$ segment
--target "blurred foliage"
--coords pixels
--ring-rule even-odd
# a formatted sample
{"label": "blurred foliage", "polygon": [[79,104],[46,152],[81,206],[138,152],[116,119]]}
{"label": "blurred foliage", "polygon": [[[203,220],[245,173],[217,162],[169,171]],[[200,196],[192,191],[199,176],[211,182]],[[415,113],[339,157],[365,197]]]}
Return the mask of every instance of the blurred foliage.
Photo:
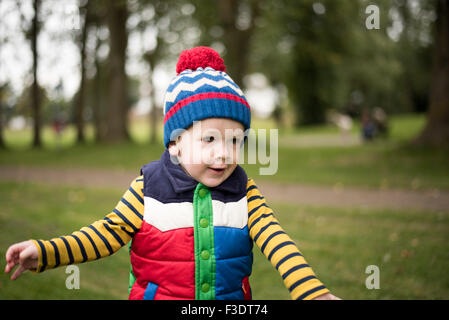
{"label": "blurred foliage", "polygon": [[[147,64],[148,77],[127,82],[128,99],[124,99],[128,107],[134,105],[142,96],[138,81],[150,81],[150,91],[155,88],[153,73],[159,67],[169,70],[173,76],[177,57],[182,50],[198,45],[211,46],[222,54],[228,67],[228,72],[240,86],[245,87],[244,76],[257,72],[265,75],[270,85],[280,92],[286,88],[288,92],[287,99],[281,99],[274,115],[281,118],[280,110],[288,109],[294,116],[293,122],[296,126],[323,123],[326,119],[326,110],[333,109],[358,117],[364,109],[383,108],[387,113],[422,112],[427,110],[435,12],[435,1],[413,0],[380,0],[375,3],[380,8],[380,30],[368,30],[365,25],[368,15],[365,11],[370,2],[366,0],[310,0],[244,1],[228,0],[206,1],[192,0],[168,1],[152,0],[124,0],[120,3],[127,6],[126,37],[141,37],[141,47],[139,60]],[[111,33],[108,29],[107,18],[109,2],[105,1],[90,1],[86,59],[86,105],[84,113],[87,121],[94,121],[95,128],[101,126],[93,119],[106,117],[109,109],[108,94],[108,68]],[[24,91],[17,100],[15,113],[27,115],[26,104],[28,85],[24,84]],[[17,6],[25,32],[30,22],[22,10],[22,6]],[[41,19],[48,19],[53,13],[48,8]],[[80,31],[72,36],[74,42],[79,45]],[[153,95],[152,104],[160,108],[161,101],[156,101]],[[85,7],[87,1],[80,1],[80,13]],[[54,41],[61,39],[61,35],[53,34]],[[8,77],[3,77],[3,85],[8,83]],[[8,42],[8,35],[0,40]],[[74,103],[69,101],[70,108],[74,108]],[[48,32],[43,27],[40,32]]]}
{"label": "blurred foliage", "polygon": [[265,73],[274,83],[281,82],[286,84],[289,91],[290,102],[297,112],[296,124],[311,124],[324,122],[325,109],[332,108],[358,116],[363,108],[381,107],[389,113],[424,111],[426,107],[431,58],[432,36],[430,26],[434,18],[433,1],[414,1],[413,7],[410,2],[385,0],[376,2],[380,9],[380,30],[368,30],[365,25],[367,1],[281,1],[267,2],[264,7],[264,15],[252,46],[251,59],[254,63],[252,70]]}

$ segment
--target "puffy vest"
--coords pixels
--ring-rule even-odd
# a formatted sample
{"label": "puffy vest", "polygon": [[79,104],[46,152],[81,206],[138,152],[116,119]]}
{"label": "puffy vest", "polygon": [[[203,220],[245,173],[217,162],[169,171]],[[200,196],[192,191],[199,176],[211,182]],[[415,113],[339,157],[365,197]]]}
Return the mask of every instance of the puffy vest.
{"label": "puffy vest", "polygon": [[251,299],[251,292],[248,280],[252,266],[252,243],[248,231],[248,211],[246,193],[247,177],[243,169],[238,165],[229,178],[217,187],[210,188],[198,182],[186,174],[180,166],[173,163],[166,149],[160,160],[154,161],[142,167],[141,171],[144,181],[144,214],[142,226],[133,239],[130,247],[131,265],[130,290],[129,299]]}

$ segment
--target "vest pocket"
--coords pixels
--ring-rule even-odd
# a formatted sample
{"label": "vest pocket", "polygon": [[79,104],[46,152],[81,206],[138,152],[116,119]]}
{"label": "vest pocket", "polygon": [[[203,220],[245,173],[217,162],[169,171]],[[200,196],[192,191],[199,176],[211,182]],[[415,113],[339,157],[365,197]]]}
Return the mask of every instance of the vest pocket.
{"label": "vest pocket", "polygon": [[144,293],[143,300],[154,300],[155,295],[158,288],[158,285],[155,284],[151,282],[148,282],[148,284],[146,288]]}

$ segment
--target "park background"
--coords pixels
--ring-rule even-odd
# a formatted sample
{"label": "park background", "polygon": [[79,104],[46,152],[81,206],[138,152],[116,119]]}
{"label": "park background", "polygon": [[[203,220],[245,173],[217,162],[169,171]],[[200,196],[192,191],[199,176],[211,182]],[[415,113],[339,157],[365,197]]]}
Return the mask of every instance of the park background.
{"label": "park background", "polygon": [[[449,10],[449,0],[339,0],[276,0],[241,0],[191,1],[121,0],[111,1],[1,0],[0,5],[0,204],[0,299],[127,299],[129,255],[126,247],[107,259],[80,265],[80,290],[67,290],[65,283],[67,276],[63,267],[36,275],[29,272],[14,282],[4,272],[6,248],[13,243],[31,238],[48,239],[70,233],[101,218],[113,209],[142,165],[159,158],[162,151],[162,107],[164,90],[175,73],[176,60],[182,50],[200,45],[211,46],[223,56],[229,74],[243,89],[253,110],[253,128],[279,129],[279,168],[274,176],[259,175],[260,165],[243,165],[250,177],[254,178],[282,226],[297,244],[319,277],[334,294],[344,299],[449,299]],[[255,246],[253,274],[250,279],[254,299],[289,299],[289,294],[277,272]],[[366,268],[371,265],[379,266],[380,289],[366,288]]]}

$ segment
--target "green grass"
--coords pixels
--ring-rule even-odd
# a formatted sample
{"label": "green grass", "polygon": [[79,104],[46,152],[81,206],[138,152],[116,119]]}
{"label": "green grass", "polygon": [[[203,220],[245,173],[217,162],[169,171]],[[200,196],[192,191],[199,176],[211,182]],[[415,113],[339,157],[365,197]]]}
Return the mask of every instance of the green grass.
{"label": "green grass", "polygon": [[444,150],[418,149],[385,144],[377,144],[343,148],[330,147],[314,148],[280,148],[278,158],[278,170],[274,176],[259,176],[260,168],[269,166],[253,165],[248,164],[243,166],[249,175],[257,179],[297,183],[328,185],[354,186],[374,188],[399,188],[420,190],[437,188],[442,189],[449,189],[449,165],[448,167],[449,152]]}
{"label": "green grass", "polygon": [[[400,188],[417,190],[430,189],[449,189],[449,149],[435,149],[409,146],[409,142],[419,134],[425,124],[425,115],[407,114],[391,117],[389,138],[358,145],[342,146],[293,147],[282,143],[282,139],[287,138],[289,142],[296,137],[302,139],[333,136],[340,137],[340,131],[335,126],[321,126],[300,128],[286,131],[280,135],[278,162],[278,170],[274,176],[259,176],[260,168],[269,165],[245,165],[244,167],[250,176],[259,179],[312,184],[367,187],[372,188]],[[360,124],[355,122],[351,132],[352,137],[359,135]]]}
{"label": "green grass", "polygon": [[[367,187],[372,188],[401,188],[419,190],[435,188],[449,190],[449,167],[446,162],[449,157],[449,150],[406,147],[405,143],[418,134],[425,122],[424,115],[402,115],[391,119],[391,136],[389,140],[366,144],[343,147],[330,146],[312,147],[291,147],[283,145],[279,147],[278,169],[275,175],[260,176],[259,169],[268,165],[252,164],[243,165],[247,173],[257,181],[261,179],[275,181],[312,184]],[[132,126],[133,137],[136,142],[116,145],[99,145],[90,143],[72,146],[75,135],[73,128],[69,128],[61,140],[61,148],[57,148],[49,130],[44,131],[44,148],[40,150],[23,148],[24,133],[6,134],[6,140],[12,149],[0,151],[0,165],[107,168],[133,171],[137,172],[142,165],[159,158],[164,149],[161,142],[155,145],[148,144],[148,126],[140,120]],[[329,135],[329,133],[339,134],[338,130],[330,125],[317,127],[289,130],[280,133],[279,139],[309,136],[313,137]],[[256,121],[255,128],[273,128],[272,120]],[[356,123],[352,134],[357,134],[359,128]]]}
{"label": "green grass", "polygon": [[[449,266],[449,214],[412,211],[370,210],[296,206],[274,203],[271,206],[279,219],[282,226],[297,244],[321,281],[336,295],[345,299],[449,299],[449,277],[446,271]],[[275,299],[283,299],[288,297],[272,267],[260,262],[264,259],[256,248],[256,267],[254,271],[253,290],[258,293],[260,298]],[[371,274],[365,274],[366,266],[377,265],[380,271],[380,290],[368,290],[365,285],[366,278]]]}
{"label": "green grass", "polygon": [[36,275],[28,272],[15,281],[11,281],[3,272],[5,265],[4,257],[7,247],[13,243],[30,239],[48,239],[72,232],[96,220],[100,219],[110,211],[121,197],[122,191],[116,190],[91,190],[79,188],[66,188],[52,187],[41,185],[0,183],[0,198],[3,208],[0,212],[0,253],[1,257],[0,294],[0,299],[125,299],[127,295],[127,279],[129,271],[129,256],[127,250],[121,250],[109,259],[103,259],[92,263],[79,265],[80,269],[80,284],[81,290],[67,290],[65,284],[67,275],[64,267]]}
{"label": "green grass", "polygon": [[[336,295],[346,299],[449,299],[449,214],[416,211],[341,209],[322,207],[293,206],[281,203],[270,203],[282,226],[297,244],[319,277]],[[111,257],[80,265],[80,290],[68,290],[65,286],[66,275],[64,267],[38,274],[26,273],[16,281],[10,281],[3,271],[5,265],[4,254],[10,244],[32,238],[46,239],[70,233],[101,218],[113,208],[125,190],[79,188],[0,182],[0,201],[2,205],[0,212],[0,299],[127,299],[129,260],[127,248],[122,249]],[[255,246],[254,251],[255,260],[251,280],[254,299],[289,299],[289,294],[277,272]],[[368,290],[365,286],[365,270],[368,265],[377,265],[380,269],[380,290]]]}

